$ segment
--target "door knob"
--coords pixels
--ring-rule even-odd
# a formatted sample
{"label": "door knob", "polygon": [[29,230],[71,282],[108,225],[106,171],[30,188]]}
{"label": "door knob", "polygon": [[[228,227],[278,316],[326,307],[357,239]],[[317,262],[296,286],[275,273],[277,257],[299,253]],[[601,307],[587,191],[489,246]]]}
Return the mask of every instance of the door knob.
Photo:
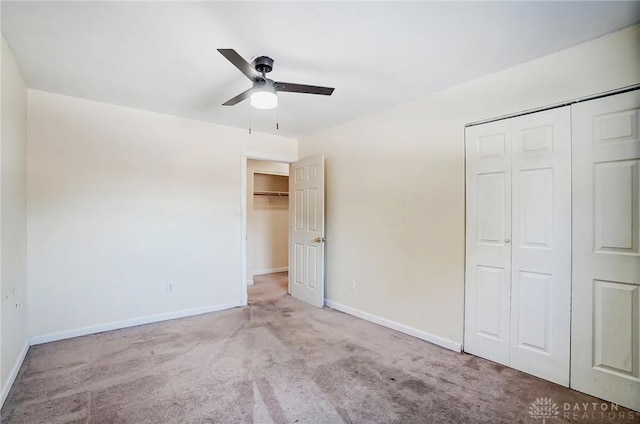
{"label": "door knob", "polygon": [[325,242],[326,240],[326,238],[324,237],[317,237],[313,240],[317,243]]}
{"label": "door knob", "polygon": [[510,239],[505,239],[505,243],[510,243]]}

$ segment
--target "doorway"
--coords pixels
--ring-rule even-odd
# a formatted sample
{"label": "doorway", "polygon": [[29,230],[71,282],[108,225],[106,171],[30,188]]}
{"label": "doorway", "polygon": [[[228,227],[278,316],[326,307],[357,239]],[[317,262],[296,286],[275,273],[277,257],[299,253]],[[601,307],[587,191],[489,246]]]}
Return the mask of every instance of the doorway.
{"label": "doorway", "polygon": [[[253,174],[249,172],[249,160],[255,160],[263,167],[267,167],[266,162],[288,163],[289,191],[294,196],[288,204],[288,259],[287,270],[291,272],[292,279],[287,284],[289,294],[305,302],[318,307],[324,306],[324,276],[325,262],[324,258],[325,232],[325,211],[324,156],[310,157],[300,160],[262,154],[249,154],[243,151],[241,166],[242,189],[241,204],[241,305],[248,305],[248,282],[255,281],[253,262],[249,271],[248,254],[248,231],[247,218],[249,209],[248,204],[254,201],[255,195],[253,188],[249,189],[251,181],[255,185]],[[268,198],[278,196],[277,190],[266,190],[268,193],[258,193]],[[282,174],[282,170],[276,170],[275,174]]]}
{"label": "doorway", "polygon": [[246,236],[246,269],[248,292],[248,302],[282,296],[288,292],[288,258],[289,212],[289,167],[288,163],[249,159],[247,163]]}

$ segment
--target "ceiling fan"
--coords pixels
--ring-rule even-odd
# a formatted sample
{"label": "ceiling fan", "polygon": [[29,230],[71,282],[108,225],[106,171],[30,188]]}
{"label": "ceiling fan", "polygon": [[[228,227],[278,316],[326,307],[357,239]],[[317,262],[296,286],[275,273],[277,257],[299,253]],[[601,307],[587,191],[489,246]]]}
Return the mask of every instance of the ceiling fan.
{"label": "ceiling fan", "polygon": [[258,57],[250,64],[245,60],[233,49],[218,49],[218,51],[246,76],[253,82],[253,86],[247,90],[234,97],[223,104],[223,106],[233,106],[250,97],[252,106],[256,108],[265,109],[271,109],[277,106],[278,99],[276,94],[278,91],[324,95],[331,95],[335,88],[315,86],[274,81],[266,77],[266,74],[272,71],[274,60],[266,56],[262,56]]}

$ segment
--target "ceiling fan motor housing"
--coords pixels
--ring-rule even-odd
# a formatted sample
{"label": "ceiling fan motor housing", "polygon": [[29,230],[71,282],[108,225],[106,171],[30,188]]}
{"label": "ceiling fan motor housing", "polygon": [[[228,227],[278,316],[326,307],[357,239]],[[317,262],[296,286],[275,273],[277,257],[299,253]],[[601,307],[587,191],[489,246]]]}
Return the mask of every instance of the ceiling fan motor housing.
{"label": "ceiling fan motor housing", "polygon": [[260,56],[255,59],[253,64],[255,69],[262,74],[268,73],[272,71],[274,61],[270,57],[264,56]]}

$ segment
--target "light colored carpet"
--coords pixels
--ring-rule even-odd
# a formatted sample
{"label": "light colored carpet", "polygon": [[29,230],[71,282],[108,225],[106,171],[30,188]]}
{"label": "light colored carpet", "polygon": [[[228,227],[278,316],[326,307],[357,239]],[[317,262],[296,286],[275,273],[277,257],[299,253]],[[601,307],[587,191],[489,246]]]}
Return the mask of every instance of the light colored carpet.
{"label": "light colored carpet", "polygon": [[560,415],[546,423],[577,422],[640,422],[636,419],[571,415],[568,420],[562,405],[602,401],[473,356],[453,352],[333,310],[313,308],[287,295],[285,273],[256,278],[256,284],[250,288],[250,305],[242,308],[76,338],[32,347],[1,413],[2,423],[332,423],[543,423],[541,419],[529,416],[531,402],[548,396],[559,405]]}

